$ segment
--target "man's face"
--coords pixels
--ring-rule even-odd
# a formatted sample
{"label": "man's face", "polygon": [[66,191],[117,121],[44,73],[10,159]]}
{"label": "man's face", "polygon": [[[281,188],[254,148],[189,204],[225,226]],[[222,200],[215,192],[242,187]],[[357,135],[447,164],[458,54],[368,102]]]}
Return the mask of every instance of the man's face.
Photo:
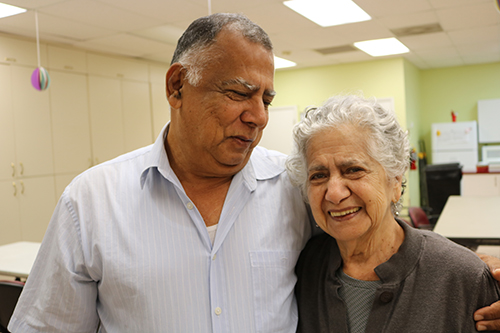
{"label": "man's face", "polygon": [[202,78],[196,87],[191,85],[184,79],[181,90],[179,117],[180,133],[183,138],[182,147],[186,146],[185,153],[189,159],[202,166],[208,173],[212,173],[216,176],[220,173],[226,174],[228,171],[233,174],[242,169],[247,162],[253,149],[261,139],[262,132],[268,121],[268,107],[274,96],[273,84],[274,66],[272,53],[258,44],[249,41],[239,34],[223,30],[217,37],[217,41],[209,50],[214,59],[202,72]]}

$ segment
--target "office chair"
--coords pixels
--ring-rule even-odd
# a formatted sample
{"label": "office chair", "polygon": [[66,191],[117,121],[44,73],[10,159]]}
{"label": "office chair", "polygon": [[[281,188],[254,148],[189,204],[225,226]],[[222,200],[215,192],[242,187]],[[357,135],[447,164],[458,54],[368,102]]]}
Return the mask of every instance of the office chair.
{"label": "office chair", "polygon": [[408,212],[414,227],[416,228],[423,229],[432,230],[433,228],[426,214],[422,208],[420,207],[408,207]]}
{"label": "office chair", "polygon": [[24,282],[16,281],[0,281],[0,333],[10,333],[6,328],[15,308],[19,297],[24,286]]}
{"label": "office chair", "polygon": [[461,193],[460,184],[462,176],[462,166],[458,163],[451,163],[447,164],[443,164],[427,165],[425,168],[425,174],[427,191],[428,217],[432,226],[436,223],[445,205],[447,200],[450,195],[460,195]]}

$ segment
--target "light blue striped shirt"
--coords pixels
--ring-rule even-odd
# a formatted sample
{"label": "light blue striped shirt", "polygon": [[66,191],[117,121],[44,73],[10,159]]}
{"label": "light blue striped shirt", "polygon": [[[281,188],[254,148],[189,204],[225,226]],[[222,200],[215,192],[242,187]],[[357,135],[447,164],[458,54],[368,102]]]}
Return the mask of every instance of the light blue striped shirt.
{"label": "light blue striped shirt", "polygon": [[163,146],[164,129],[154,144],[97,166],[80,175],[67,187],[56,208],[42,244],[39,254],[9,326],[13,333],[46,332],[95,332],[100,319],[100,332],[196,332],[296,332],[297,312],[293,291],[296,280],[294,267],[300,251],[310,236],[311,231],[306,208],[297,189],[292,188],[284,168],[285,155],[257,147],[243,170],[234,176],[226,198],[213,246],[201,216],[186,194],[169,165]]}

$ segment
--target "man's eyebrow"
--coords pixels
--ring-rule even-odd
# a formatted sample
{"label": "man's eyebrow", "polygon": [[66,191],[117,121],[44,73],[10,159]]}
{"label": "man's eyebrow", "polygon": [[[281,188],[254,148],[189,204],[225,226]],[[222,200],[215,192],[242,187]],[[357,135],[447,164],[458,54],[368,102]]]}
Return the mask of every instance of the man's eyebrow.
{"label": "man's eyebrow", "polygon": [[[224,87],[230,85],[234,85],[234,84],[243,86],[247,89],[251,91],[258,91],[260,88],[260,86],[254,85],[242,78],[237,78],[233,79],[222,82],[222,86]],[[273,97],[277,94],[274,90],[267,90],[263,93],[268,96]]]}

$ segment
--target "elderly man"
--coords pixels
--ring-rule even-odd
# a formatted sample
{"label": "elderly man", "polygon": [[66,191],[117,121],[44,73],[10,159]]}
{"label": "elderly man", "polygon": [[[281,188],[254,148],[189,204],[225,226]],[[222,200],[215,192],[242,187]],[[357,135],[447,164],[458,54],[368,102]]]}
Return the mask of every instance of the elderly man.
{"label": "elderly man", "polygon": [[275,94],[273,87],[274,66],[271,41],[261,28],[241,15],[217,14],[194,21],[180,39],[166,78],[166,90],[171,109],[171,119],[154,144],[95,167],[79,176],[67,187],[55,211],[31,274],[9,326],[13,332],[120,332],[296,332],[297,313],[293,290],[296,280],[293,271],[299,253],[311,234],[307,210],[298,191],[292,188],[285,172],[283,155],[256,147],[268,120],[268,108]]}

